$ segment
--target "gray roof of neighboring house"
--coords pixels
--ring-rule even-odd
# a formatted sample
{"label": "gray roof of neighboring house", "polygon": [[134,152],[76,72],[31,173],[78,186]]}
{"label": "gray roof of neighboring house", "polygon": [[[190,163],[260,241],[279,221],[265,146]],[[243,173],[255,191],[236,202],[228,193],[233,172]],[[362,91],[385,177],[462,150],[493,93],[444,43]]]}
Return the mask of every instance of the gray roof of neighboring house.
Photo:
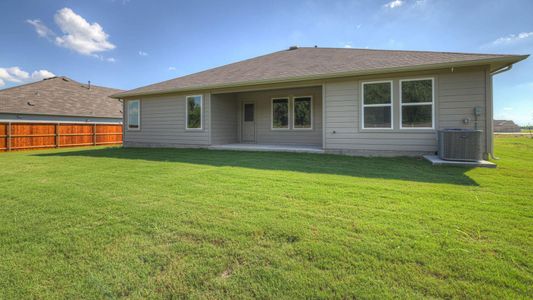
{"label": "gray roof of neighboring house", "polygon": [[420,70],[440,67],[499,64],[512,64],[528,57],[524,55],[479,54],[415,51],[379,50],[335,48],[292,48],[291,49],[277,52],[230,64],[170,80],[127,91],[112,96],[117,98],[140,95],[212,88],[217,88],[289,81],[329,78],[356,75],[372,74],[397,71]]}
{"label": "gray roof of neighboring house", "polygon": [[508,125],[519,126],[515,124],[514,121],[510,120],[493,120],[493,124],[496,126],[497,125],[501,126],[506,125]]}
{"label": "gray roof of neighboring house", "polygon": [[122,90],[91,85],[90,87],[65,77],[53,77],[36,82],[5,89],[0,91],[0,113],[51,115],[93,117],[122,118],[122,103],[118,100],[108,96],[119,92]]}

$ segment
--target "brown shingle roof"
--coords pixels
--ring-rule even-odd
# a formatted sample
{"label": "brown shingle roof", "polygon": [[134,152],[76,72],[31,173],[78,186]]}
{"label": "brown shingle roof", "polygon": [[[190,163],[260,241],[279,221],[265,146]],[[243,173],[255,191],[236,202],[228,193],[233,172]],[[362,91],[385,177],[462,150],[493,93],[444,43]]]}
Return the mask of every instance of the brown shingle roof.
{"label": "brown shingle roof", "polygon": [[109,97],[110,95],[121,91],[121,90],[91,85],[90,89],[85,85],[65,77],[54,77],[37,82],[5,89],[0,91],[0,113],[35,114],[70,116],[123,118],[122,117],[122,103],[118,100]]}
{"label": "brown shingle roof", "polygon": [[488,64],[492,62],[506,62],[513,63],[523,59],[528,56],[488,54],[451,53],[441,52],[411,51],[329,48],[297,48],[293,50],[285,50],[230,64],[174,79],[150,85],[114,95],[113,97],[121,97],[186,90],[213,88],[296,80],[326,78],[336,76],[385,72],[420,67],[444,67],[450,65],[459,65]]}

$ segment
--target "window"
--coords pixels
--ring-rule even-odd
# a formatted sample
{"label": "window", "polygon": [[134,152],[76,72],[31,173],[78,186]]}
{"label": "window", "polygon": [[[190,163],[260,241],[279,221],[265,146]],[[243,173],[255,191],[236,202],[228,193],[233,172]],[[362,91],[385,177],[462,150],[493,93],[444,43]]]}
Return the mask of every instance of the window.
{"label": "window", "polygon": [[140,130],[140,100],[129,100],[131,101],[127,101],[127,126],[128,130]]}
{"label": "window", "polygon": [[272,101],[272,129],[289,129],[289,98],[273,98]]}
{"label": "window", "polygon": [[392,129],[392,81],[382,81],[378,82],[371,82],[363,83],[362,88],[362,111],[363,129]]}
{"label": "window", "polygon": [[400,122],[401,128],[434,129],[433,110],[434,95],[433,88],[433,79],[415,79],[413,80],[400,80],[400,99],[401,107]]}
{"label": "window", "polygon": [[293,129],[312,129],[312,97],[308,96],[303,97],[293,97]]}
{"label": "window", "polygon": [[246,104],[244,104],[244,121],[247,122],[253,122],[254,120],[254,104],[248,103]]}
{"label": "window", "polygon": [[196,95],[192,96],[186,96],[186,129],[202,129],[202,104],[203,100],[201,95]]}

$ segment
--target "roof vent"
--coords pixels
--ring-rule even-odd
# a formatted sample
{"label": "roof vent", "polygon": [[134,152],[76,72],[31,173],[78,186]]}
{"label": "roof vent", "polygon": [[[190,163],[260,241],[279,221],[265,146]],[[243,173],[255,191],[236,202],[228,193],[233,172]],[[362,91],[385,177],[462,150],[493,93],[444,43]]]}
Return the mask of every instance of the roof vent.
{"label": "roof vent", "polygon": [[298,46],[296,45],[292,46],[290,46],[288,50],[290,51],[293,50],[297,50],[298,48]]}

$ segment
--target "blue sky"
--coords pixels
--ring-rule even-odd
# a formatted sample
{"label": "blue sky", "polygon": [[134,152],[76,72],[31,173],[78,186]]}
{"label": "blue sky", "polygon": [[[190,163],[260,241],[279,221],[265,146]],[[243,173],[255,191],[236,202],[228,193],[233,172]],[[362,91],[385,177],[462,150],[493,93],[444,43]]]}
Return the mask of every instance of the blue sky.
{"label": "blue sky", "polygon": [[[184,75],[209,68],[287,48],[291,45],[309,46],[448,51],[521,54],[533,54],[533,0],[515,1],[374,0],[362,1],[251,1],[148,1],[140,0],[44,1],[2,0],[0,4],[0,89],[37,80],[52,75],[64,75],[81,82],[89,80],[98,85],[128,89]],[[533,124],[533,57],[516,65],[513,70],[495,77],[495,118],[515,119],[522,124]]]}

